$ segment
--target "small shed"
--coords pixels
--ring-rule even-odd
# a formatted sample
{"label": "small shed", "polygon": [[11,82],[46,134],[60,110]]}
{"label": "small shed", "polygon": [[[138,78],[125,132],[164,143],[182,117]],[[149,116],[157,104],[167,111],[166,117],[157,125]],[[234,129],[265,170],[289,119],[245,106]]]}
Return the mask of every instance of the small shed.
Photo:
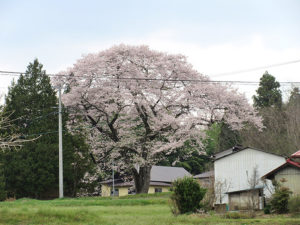
{"label": "small shed", "polygon": [[214,172],[212,169],[211,171],[207,171],[205,172],[194,176],[193,178],[197,180],[200,184],[201,185],[204,187],[211,187],[213,185],[214,179]]}
{"label": "small shed", "polygon": [[268,173],[262,177],[264,179],[275,180],[279,182],[284,178],[285,181],[283,185],[291,190],[295,196],[300,196],[300,150],[295,153],[291,155],[291,157],[287,159],[285,163],[276,168]]}

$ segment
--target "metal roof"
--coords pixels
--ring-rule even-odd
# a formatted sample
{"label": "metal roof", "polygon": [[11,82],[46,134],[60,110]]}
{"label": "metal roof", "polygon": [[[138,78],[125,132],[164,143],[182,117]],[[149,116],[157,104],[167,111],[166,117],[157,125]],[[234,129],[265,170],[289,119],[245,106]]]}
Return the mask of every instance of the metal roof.
{"label": "metal roof", "polygon": [[240,146],[236,146],[234,147],[233,147],[227,150],[217,153],[213,156],[213,159],[216,161],[217,160],[228,156],[242,151],[247,149],[251,149],[263,152],[274,155],[284,157],[286,156],[276,154],[274,153],[268,152],[264,150],[259,149],[251,147],[244,147]]}
{"label": "metal roof", "polygon": [[214,176],[214,171],[212,170],[213,171],[208,171],[194,176],[194,178],[199,178],[197,179],[205,178],[209,178]]}
{"label": "metal roof", "polygon": [[300,169],[300,164],[297,162],[292,161],[291,159],[287,159],[285,163],[271,171],[263,176],[262,175],[262,179],[273,179],[275,174],[282,169],[287,168],[285,167],[290,166],[294,167],[298,169]]}
{"label": "metal roof", "polygon": [[264,187],[260,185],[258,186],[254,187],[256,188],[251,188],[239,190],[231,191],[226,192],[225,194],[230,194],[243,192],[247,192],[253,190],[257,190],[265,188]]}
{"label": "metal roof", "polygon": [[150,177],[150,181],[167,182],[171,183],[173,181],[179,178],[183,178],[185,176],[192,176],[190,173],[183,168],[182,167],[178,167],[160,166],[152,166]]}
{"label": "metal roof", "polygon": [[291,155],[291,158],[300,158],[300,150],[296,152]]}

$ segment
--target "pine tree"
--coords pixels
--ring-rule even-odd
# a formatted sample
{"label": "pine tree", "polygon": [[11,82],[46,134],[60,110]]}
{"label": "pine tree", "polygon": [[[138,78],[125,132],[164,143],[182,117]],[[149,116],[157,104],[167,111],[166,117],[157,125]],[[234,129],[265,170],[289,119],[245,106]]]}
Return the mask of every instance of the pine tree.
{"label": "pine tree", "polygon": [[257,96],[253,96],[254,104],[255,108],[262,108],[266,107],[275,106],[280,108],[282,104],[282,95],[280,89],[280,83],[276,81],[275,77],[271,75],[266,71],[260,79],[260,82],[259,87],[256,92],[257,92]]}
{"label": "pine tree", "polygon": [[[46,198],[57,197],[58,187],[58,117],[57,113],[58,101],[55,91],[51,85],[50,80],[42,66],[37,59],[30,63],[25,74],[20,76],[17,82],[12,84],[7,94],[4,111],[12,113],[11,117],[19,131],[26,138],[38,138],[33,142],[27,142],[19,151],[11,151],[4,154],[4,170],[8,193],[17,197]],[[64,179],[66,194],[74,195],[80,179],[84,176],[85,172],[90,169],[91,165],[88,157],[88,146],[84,143],[84,138],[77,136],[72,136],[68,132],[64,132],[63,142],[64,148]],[[66,113],[63,118],[66,118]]]}

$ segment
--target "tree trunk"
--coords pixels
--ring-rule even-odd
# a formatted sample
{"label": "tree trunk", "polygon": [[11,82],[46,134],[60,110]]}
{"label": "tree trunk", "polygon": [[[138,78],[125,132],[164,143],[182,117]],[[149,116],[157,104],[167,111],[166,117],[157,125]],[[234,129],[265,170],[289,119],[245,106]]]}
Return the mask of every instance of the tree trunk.
{"label": "tree trunk", "polygon": [[136,192],[137,194],[142,193],[148,193],[149,186],[150,182],[150,178],[151,166],[142,166],[144,167],[140,167],[139,170],[133,169],[133,174],[135,185]]}

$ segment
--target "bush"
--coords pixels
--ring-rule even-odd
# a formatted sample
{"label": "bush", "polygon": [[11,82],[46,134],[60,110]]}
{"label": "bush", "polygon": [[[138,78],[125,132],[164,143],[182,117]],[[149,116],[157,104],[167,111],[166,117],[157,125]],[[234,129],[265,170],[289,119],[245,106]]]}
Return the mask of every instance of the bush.
{"label": "bush", "polygon": [[263,211],[264,209],[264,214],[270,214],[271,212],[271,205],[267,204],[264,208]]}
{"label": "bush", "polygon": [[173,182],[173,191],[174,191],[171,196],[172,210],[173,214],[181,214],[191,212],[195,212],[196,210],[201,208],[201,206],[200,202],[203,198],[206,192],[206,189],[202,188],[198,182],[191,177],[184,177]]}
{"label": "bush", "polygon": [[289,212],[293,214],[294,215],[300,215],[300,196],[296,196],[298,197],[294,197],[290,198],[290,199],[288,203],[288,208]]}
{"label": "bush", "polygon": [[291,192],[289,189],[289,188],[283,186],[279,183],[274,183],[275,187],[275,192],[272,196],[271,202],[271,208],[272,212],[281,214],[283,213],[287,213],[288,211],[288,204]]}

